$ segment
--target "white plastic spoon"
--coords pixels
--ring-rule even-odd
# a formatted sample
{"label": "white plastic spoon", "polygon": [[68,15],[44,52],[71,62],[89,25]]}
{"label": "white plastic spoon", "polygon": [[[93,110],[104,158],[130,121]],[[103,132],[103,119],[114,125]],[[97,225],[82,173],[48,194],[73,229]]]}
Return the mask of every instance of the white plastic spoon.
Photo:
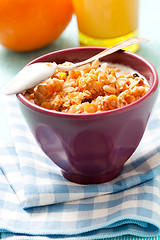
{"label": "white plastic spoon", "polygon": [[58,65],[55,63],[45,62],[35,63],[27,66],[22,69],[9,83],[6,87],[5,90],[5,94],[9,95],[12,94],[16,94],[23,91],[33,87],[45,80],[51,76],[55,73],[56,69],[68,71],[91,62],[95,60],[110,54],[119,50],[127,47],[131,45],[136,44],[140,42],[149,41],[147,40],[136,37],[132,37],[120,42],[112,47],[108,48],[107,49],[92,57],[84,61],[67,66]]}

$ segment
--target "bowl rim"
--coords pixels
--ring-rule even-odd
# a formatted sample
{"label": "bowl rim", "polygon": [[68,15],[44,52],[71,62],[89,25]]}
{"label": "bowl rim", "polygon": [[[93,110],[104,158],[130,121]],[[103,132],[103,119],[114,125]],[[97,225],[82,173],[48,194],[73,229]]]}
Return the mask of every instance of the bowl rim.
{"label": "bowl rim", "polygon": [[[145,100],[149,98],[157,89],[159,84],[158,75],[156,68],[148,60],[137,54],[123,50],[118,50],[123,54],[128,55],[141,61],[145,63],[152,73],[153,77],[154,80],[152,85],[148,92],[142,97],[136,101],[132,103],[121,108],[119,108],[107,111],[92,113],[79,114],[73,113],[69,113],[59,112],[55,110],[52,110],[46,109],[35,104],[31,102],[21,93],[16,94],[17,97],[19,101],[27,107],[37,112],[47,115],[59,117],[70,118],[76,118],[80,119],[100,116],[113,114],[123,112],[135,107],[136,105],[141,103]],[[24,67],[39,61],[41,61],[47,57],[60,53],[76,51],[82,50],[82,51],[94,49],[102,50],[107,49],[104,47],[77,47],[73,48],[69,48],[51,52],[48,53],[36,58],[24,66]]]}

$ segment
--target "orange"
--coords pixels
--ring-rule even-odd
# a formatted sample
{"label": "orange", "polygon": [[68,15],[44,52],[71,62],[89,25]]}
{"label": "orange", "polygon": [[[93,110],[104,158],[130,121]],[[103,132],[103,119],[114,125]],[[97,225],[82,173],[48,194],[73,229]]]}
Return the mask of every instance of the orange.
{"label": "orange", "polygon": [[17,51],[29,51],[38,49],[43,47],[47,45],[52,42],[59,37],[68,24],[71,18],[73,11],[72,0],[0,0],[0,44],[9,49]]}

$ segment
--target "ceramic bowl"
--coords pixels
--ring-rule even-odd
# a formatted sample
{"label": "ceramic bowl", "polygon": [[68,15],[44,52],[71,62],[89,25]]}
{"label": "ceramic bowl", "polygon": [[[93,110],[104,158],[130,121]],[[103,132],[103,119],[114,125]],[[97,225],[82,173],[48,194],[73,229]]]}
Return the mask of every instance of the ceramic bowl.
{"label": "ceramic bowl", "polygon": [[[121,172],[125,163],[131,156],[136,149],[143,135],[158,93],[158,75],[153,65],[143,58],[133,53],[126,52],[121,50],[100,60],[114,63],[118,63],[126,65],[137,71],[146,78],[151,87],[148,93],[136,102],[122,108],[99,113],[85,114],[72,114],[53,111],[45,109],[34,104],[27,100],[23,94],[19,93],[17,96],[20,108],[32,132],[40,147],[53,162],[61,168],[63,176],[67,179],[76,183],[83,184],[87,184],[104,183],[118,176]],[[66,61],[77,62],[84,60],[98,53],[105,49],[98,47],[82,47],[80,48],[68,49],[50,53],[42,56],[36,59],[30,63],[55,61],[57,63],[62,63]]]}

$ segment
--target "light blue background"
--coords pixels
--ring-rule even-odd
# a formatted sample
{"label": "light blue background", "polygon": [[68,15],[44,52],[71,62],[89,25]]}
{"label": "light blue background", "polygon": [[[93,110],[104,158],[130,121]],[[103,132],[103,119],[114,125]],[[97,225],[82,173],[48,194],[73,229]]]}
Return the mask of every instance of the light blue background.
{"label": "light blue background", "polygon": [[[2,100],[3,96],[3,88],[22,67],[30,61],[37,57],[50,52],[57,50],[66,48],[70,48],[79,46],[77,26],[75,15],[71,22],[66,29],[57,40],[48,46],[40,50],[26,53],[20,53],[8,50],[0,45],[0,90],[1,88],[0,95],[0,139],[8,139],[10,136],[10,131],[8,125],[4,104]],[[139,28],[139,36],[151,40],[147,43],[143,43],[137,53],[142,56],[149,60],[156,68],[160,75],[160,0],[140,0]]]}

